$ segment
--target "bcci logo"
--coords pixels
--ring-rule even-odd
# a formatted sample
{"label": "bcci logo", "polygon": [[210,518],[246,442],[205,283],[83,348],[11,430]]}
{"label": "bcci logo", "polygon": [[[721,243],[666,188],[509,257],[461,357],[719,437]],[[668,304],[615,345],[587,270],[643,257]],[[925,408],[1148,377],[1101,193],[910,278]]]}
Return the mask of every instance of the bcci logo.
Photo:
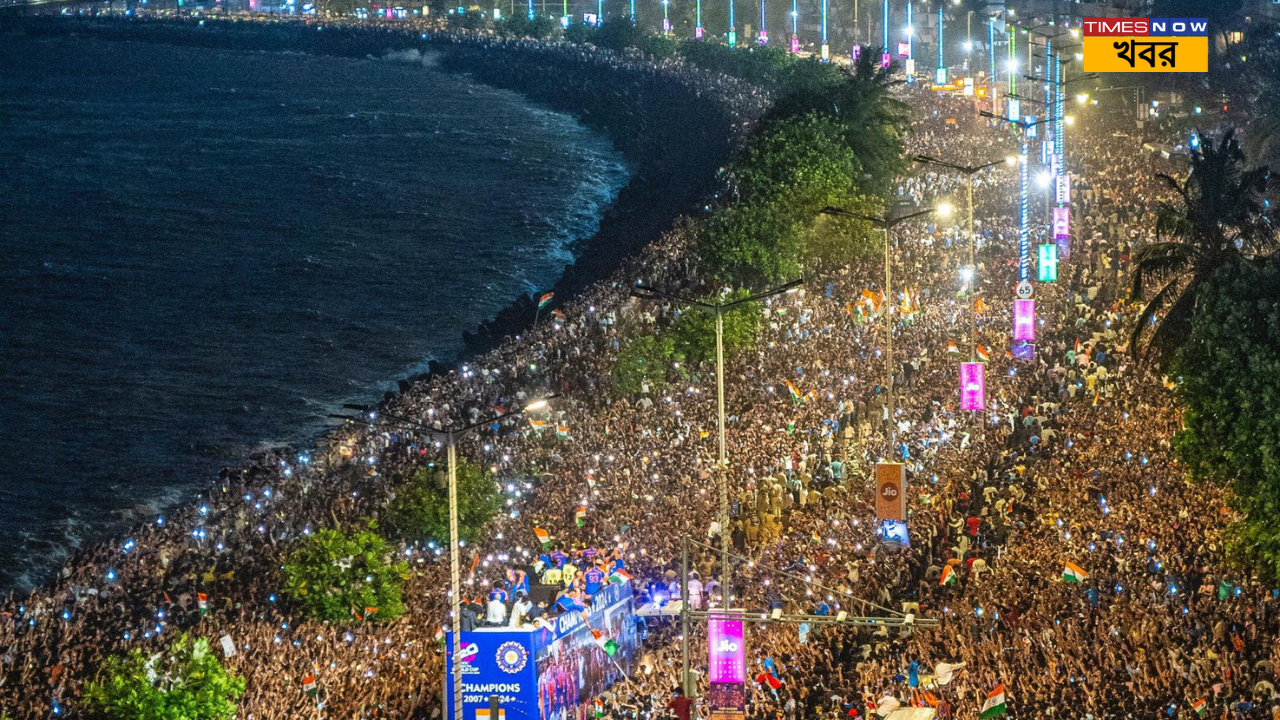
{"label": "bcci logo", "polygon": [[510,674],[518,673],[526,666],[528,653],[520,643],[513,641],[508,641],[498,647],[496,657],[498,668],[504,672]]}

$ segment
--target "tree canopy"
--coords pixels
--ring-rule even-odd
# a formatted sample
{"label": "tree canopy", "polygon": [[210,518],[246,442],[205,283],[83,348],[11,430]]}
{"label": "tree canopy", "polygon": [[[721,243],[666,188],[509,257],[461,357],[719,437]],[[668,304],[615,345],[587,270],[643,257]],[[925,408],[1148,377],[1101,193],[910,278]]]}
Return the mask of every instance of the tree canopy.
{"label": "tree canopy", "polygon": [[1135,300],[1145,300],[1130,334],[1129,349],[1136,354],[1152,351],[1156,358],[1164,362],[1188,334],[1197,294],[1209,277],[1227,263],[1245,255],[1272,252],[1277,246],[1271,209],[1263,201],[1275,184],[1267,168],[1244,169],[1244,156],[1232,131],[1227,131],[1216,145],[1210,137],[1203,142],[1202,150],[1193,153],[1189,175],[1182,182],[1164,174],[1157,176],[1177,195],[1174,203],[1161,203],[1157,212],[1157,241],[1140,249],[1134,256],[1131,295]]}
{"label": "tree canopy", "polygon": [[[414,542],[432,541],[447,546],[449,539],[449,514],[447,484],[447,470],[442,467],[417,469],[406,484],[399,489],[388,510],[388,522],[400,538]],[[481,466],[459,459],[457,470],[458,526],[460,539],[468,542],[474,540],[487,522],[502,509],[502,500],[493,477]]]}
{"label": "tree canopy", "polygon": [[1176,453],[1194,478],[1225,481],[1232,487],[1236,504],[1246,518],[1231,534],[1235,548],[1243,556],[1262,563],[1272,577],[1280,577],[1280,266],[1270,260],[1230,262],[1217,271],[1201,291],[1189,334],[1170,369],[1181,380],[1176,391],[1184,409],[1184,429],[1174,437]]}
{"label": "tree canopy", "polygon": [[237,701],[245,692],[245,680],[227,672],[211,649],[208,639],[178,635],[162,652],[151,654],[138,647],[123,656],[109,657],[99,670],[97,677],[86,685],[84,699],[86,709],[92,714],[112,720],[229,720],[236,715]]}
{"label": "tree canopy", "polygon": [[370,521],[368,527],[349,533],[332,529],[322,529],[298,541],[289,553],[283,567],[286,583],[286,593],[308,617],[332,622],[384,621],[395,619],[405,612],[402,596],[403,585],[409,571],[408,566],[376,531],[376,524]]}

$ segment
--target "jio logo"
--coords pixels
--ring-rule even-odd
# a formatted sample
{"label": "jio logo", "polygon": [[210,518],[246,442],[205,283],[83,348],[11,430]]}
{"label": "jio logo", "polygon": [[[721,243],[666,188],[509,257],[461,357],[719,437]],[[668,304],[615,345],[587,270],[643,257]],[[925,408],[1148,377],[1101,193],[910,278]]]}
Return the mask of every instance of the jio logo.
{"label": "jio logo", "polygon": [[881,488],[881,497],[887,500],[892,500],[897,498],[900,493],[896,484],[888,483]]}
{"label": "jio logo", "polygon": [[722,639],[717,646],[716,649],[718,653],[726,654],[737,653],[739,649],[738,643],[728,639]]}

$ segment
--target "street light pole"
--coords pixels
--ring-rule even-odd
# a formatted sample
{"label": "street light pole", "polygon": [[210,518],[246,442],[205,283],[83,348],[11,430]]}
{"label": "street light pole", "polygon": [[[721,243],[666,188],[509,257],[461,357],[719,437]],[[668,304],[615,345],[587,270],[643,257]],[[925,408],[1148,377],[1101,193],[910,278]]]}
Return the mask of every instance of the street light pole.
{"label": "street light pole", "polygon": [[458,516],[456,460],[456,448],[454,440],[454,434],[452,430],[446,433],[447,450],[448,492],[450,540],[451,623],[453,668],[452,679],[453,684],[454,720],[463,720],[461,657],[460,590],[460,562]]}
{"label": "street light pole", "polygon": [[453,659],[452,686],[452,695],[454,702],[453,720],[463,720],[462,677],[460,657],[461,645],[460,636],[461,628],[460,617],[461,601],[460,558],[456,440],[472,431],[517,415],[546,409],[549,399],[557,396],[553,393],[531,402],[525,407],[482,420],[472,424],[454,428],[443,428],[423,425],[419,420],[403,417],[387,411],[380,411],[381,418],[375,419],[375,412],[371,407],[348,404],[343,406],[347,409],[370,413],[369,419],[333,414],[329,417],[352,423],[367,423],[371,425],[381,425],[408,426],[418,431],[443,439],[445,443],[448,484],[450,565],[450,628],[452,632],[451,654]]}
{"label": "street light pole", "polygon": [[913,160],[920,163],[935,165],[953,170],[964,175],[966,179],[967,203],[968,261],[970,289],[969,298],[971,319],[970,342],[970,360],[977,362],[977,311],[976,238],[974,227],[973,176],[981,171],[1003,163],[1013,165],[1010,157],[976,166],[968,166],[951,163],[925,155],[915,155]]}
{"label": "street light pole", "polygon": [[632,290],[632,296],[644,299],[659,298],[700,308],[712,312],[715,319],[718,446],[717,470],[718,474],[720,539],[721,543],[721,588],[722,606],[728,608],[730,599],[729,516],[728,471],[724,382],[723,321],[724,312],[747,303],[794,291],[804,280],[796,280],[766,291],[726,303],[718,301],[713,303],[663,293],[646,286],[638,286]]}
{"label": "street light pole", "polygon": [[891,441],[896,441],[896,407],[894,395],[894,368],[892,320],[892,289],[891,230],[899,224],[912,219],[933,213],[934,209],[930,208],[893,219],[882,218],[855,213],[838,208],[828,206],[819,211],[820,214],[848,217],[869,222],[884,233],[885,267],[883,310],[886,353],[886,401]]}

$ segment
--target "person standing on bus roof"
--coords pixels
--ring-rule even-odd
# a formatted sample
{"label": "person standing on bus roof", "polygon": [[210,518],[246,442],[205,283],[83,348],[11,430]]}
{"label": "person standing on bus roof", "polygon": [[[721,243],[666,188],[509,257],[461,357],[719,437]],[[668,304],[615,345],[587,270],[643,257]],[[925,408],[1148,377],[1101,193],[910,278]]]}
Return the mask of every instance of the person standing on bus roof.
{"label": "person standing on bus roof", "polygon": [[600,590],[605,578],[604,572],[598,567],[592,566],[583,575],[585,593],[590,597],[596,595]]}

